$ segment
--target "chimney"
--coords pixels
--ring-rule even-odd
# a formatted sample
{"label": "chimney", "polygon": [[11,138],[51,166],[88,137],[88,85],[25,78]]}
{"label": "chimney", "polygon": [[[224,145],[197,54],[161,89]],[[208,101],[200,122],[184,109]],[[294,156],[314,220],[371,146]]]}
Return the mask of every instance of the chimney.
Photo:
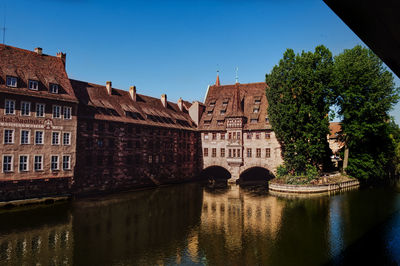
{"label": "chimney", "polygon": [[111,81],[107,81],[106,84],[106,88],[109,95],[113,94],[112,93],[112,82]]}
{"label": "chimney", "polygon": [[38,47],[37,46],[34,50],[34,52],[38,54],[38,55],[42,55],[42,48]]}
{"label": "chimney", "polygon": [[182,98],[179,98],[177,104],[181,112],[182,110],[183,112],[183,103]]}
{"label": "chimney", "polygon": [[66,61],[66,53],[59,52],[58,51],[56,55],[59,59],[60,57],[63,62],[64,66],[65,69]]}
{"label": "chimney", "polygon": [[129,90],[129,93],[132,100],[136,102],[136,86],[131,86]]}
{"label": "chimney", "polygon": [[161,97],[161,101],[164,107],[166,108],[167,106],[167,95],[166,94],[162,94]]}

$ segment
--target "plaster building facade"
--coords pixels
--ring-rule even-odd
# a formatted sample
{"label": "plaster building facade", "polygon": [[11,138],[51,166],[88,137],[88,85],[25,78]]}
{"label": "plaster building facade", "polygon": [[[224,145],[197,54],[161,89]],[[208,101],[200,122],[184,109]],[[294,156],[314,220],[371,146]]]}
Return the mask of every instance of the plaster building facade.
{"label": "plaster building facade", "polygon": [[66,194],[72,186],[76,152],[77,100],[65,70],[66,55],[62,53],[52,56],[44,54],[41,48],[30,51],[0,44],[0,148],[1,152],[0,191],[0,200],[11,199],[19,199],[50,195]]}
{"label": "plaster building facade", "polygon": [[237,83],[233,85],[220,85],[219,77],[217,76],[216,84],[208,88],[205,103],[205,111],[202,116],[199,125],[199,130],[201,133],[204,168],[208,175],[215,173],[221,173],[221,167],[227,170],[230,176],[229,182],[235,182],[247,172],[250,171],[264,169],[272,176],[278,166],[283,163],[281,156],[280,146],[270,125],[267,113],[267,109],[268,105],[265,93],[266,84],[262,82],[258,83],[241,84]]}
{"label": "plaster building facade", "polygon": [[141,186],[149,186],[190,180],[200,172],[202,168],[201,155],[201,143],[197,130],[197,124],[193,121],[198,121],[201,113],[201,103],[190,103],[179,99],[177,103],[173,103],[167,100],[167,95],[163,94],[159,99],[137,93],[134,86],[130,87],[129,91],[113,88],[111,82],[107,82],[105,86],[74,80],[70,80],[79,101],[78,116],[77,163],[75,181],[77,192],[84,193],[121,190]]}

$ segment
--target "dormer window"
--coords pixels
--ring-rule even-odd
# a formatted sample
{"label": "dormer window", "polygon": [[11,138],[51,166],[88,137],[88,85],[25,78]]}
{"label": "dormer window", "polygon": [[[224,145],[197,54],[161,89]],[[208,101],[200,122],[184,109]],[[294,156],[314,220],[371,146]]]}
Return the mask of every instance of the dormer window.
{"label": "dormer window", "polygon": [[208,115],[212,115],[213,114],[213,110],[209,110],[207,113]]}
{"label": "dormer window", "polygon": [[221,110],[220,113],[221,115],[225,115],[226,114],[226,110]]}
{"label": "dormer window", "polygon": [[16,77],[8,76],[7,75],[6,81],[6,85],[10,87],[17,87],[17,79]]}
{"label": "dormer window", "polygon": [[229,100],[230,99],[224,99],[222,104],[225,106],[228,104]]}
{"label": "dormer window", "polygon": [[50,92],[56,94],[58,94],[59,89],[57,84],[50,84]]}
{"label": "dormer window", "polygon": [[258,113],[259,111],[259,107],[254,107],[253,109],[253,113]]}
{"label": "dormer window", "polygon": [[38,90],[38,81],[34,80],[29,80],[29,89],[34,90]]}
{"label": "dormer window", "polygon": [[258,96],[254,98],[254,104],[261,104],[261,98],[262,97]]}
{"label": "dormer window", "polygon": [[210,102],[209,106],[211,107],[215,106],[216,101],[214,100]]}
{"label": "dormer window", "polygon": [[266,123],[269,123],[269,118],[267,116],[265,119]]}

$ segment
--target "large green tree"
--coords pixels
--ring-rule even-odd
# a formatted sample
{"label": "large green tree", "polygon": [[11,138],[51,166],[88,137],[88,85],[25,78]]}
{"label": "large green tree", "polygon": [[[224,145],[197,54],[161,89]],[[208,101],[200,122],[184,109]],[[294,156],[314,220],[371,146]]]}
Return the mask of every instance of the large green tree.
{"label": "large green tree", "polygon": [[329,103],[331,76],[333,64],[332,54],[325,46],[317,46],[314,52],[303,52],[296,55],[292,49],[287,49],[279,63],[272,69],[271,73],[266,75],[266,81],[267,85],[266,94],[269,103],[268,114],[271,123],[275,133],[281,145],[284,162],[287,169],[291,173],[304,173],[307,169],[307,165],[312,165],[321,169],[321,166],[329,163],[330,152],[327,140],[327,135],[329,132]]}
{"label": "large green tree", "polygon": [[395,88],[392,74],[386,69],[382,62],[371,50],[356,45],[353,49],[348,49],[336,56],[333,71],[333,85],[335,96],[335,102],[338,108],[338,113],[342,121],[342,132],[343,138],[349,150],[348,166],[346,170],[348,174],[361,179],[373,179],[387,176],[394,153],[393,142],[390,137],[389,117],[388,113],[391,109],[398,99],[398,89]]}

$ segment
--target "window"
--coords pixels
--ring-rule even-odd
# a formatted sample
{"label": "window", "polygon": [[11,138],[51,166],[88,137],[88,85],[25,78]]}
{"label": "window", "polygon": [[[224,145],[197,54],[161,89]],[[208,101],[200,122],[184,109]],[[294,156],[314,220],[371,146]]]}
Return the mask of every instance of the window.
{"label": "window", "polygon": [[6,82],[7,86],[12,87],[17,87],[17,79],[16,77],[8,76],[7,75]]}
{"label": "window", "polygon": [[252,139],[252,133],[247,133],[247,139]]}
{"label": "window", "polygon": [[51,170],[59,170],[59,156],[57,155],[52,155],[51,158]]}
{"label": "window", "polygon": [[20,144],[30,144],[30,131],[28,130],[21,130],[21,135]]}
{"label": "window", "polygon": [[103,140],[104,139],[98,139],[97,143],[98,145],[98,147],[103,147],[103,143],[104,145]]}
{"label": "window", "polygon": [[230,149],[228,149],[228,157],[231,158],[232,156],[232,150]]}
{"label": "window", "polygon": [[220,133],[220,139],[223,140],[225,139],[225,133]]}
{"label": "window", "polygon": [[55,105],[53,105],[53,118],[61,118],[61,106]]}
{"label": "window", "polygon": [[60,143],[60,138],[59,140],[60,134],[59,132],[52,132],[52,145],[59,145]]}
{"label": "window", "polygon": [[240,134],[241,136],[240,132],[237,132],[237,139],[240,139],[241,138]]}
{"label": "window", "polygon": [[254,102],[254,104],[260,104],[261,102],[261,98],[256,98]]}
{"label": "window", "polygon": [[70,160],[71,159],[69,155],[64,155],[63,158],[63,170],[69,170],[71,169]]}
{"label": "window", "polygon": [[39,171],[43,170],[43,156],[41,155],[35,155],[34,158],[34,169],[35,171]]}
{"label": "window", "polygon": [[3,155],[3,172],[12,172],[13,170],[13,159],[12,155]]}
{"label": "window", "polygon": [[269,123],[269,118],[267,116],[265,119],[266,123]]}
{"label": "window", "polygon": [[258,119],[252,119],[251,118],[250,123],[257,123],[258,121]]}
{"label": "window", "polygon": [[71,107],[67,107],[65,105],[63,111],[64,119],[69,120],[71,119],[72,108]]}
{"label": "window", "polygon": [[208,155],[208,148],[204,148],[204,157],[207,157]]}
{"label": "window", "polygon": [[36,106],[36,117],[44,117],[45,111],[45,104],[39,103],[37,103]]}
{"label": "window", "polygon": [[256,156],[257,158],[261,158],[261,148],[257,148],[256,151]]}
{"label": "window", "polygon": [[58,92],[58,85],[56,84],[50,84],[50,92],[53,93],[57,94]]}
{"label": "window", "polygon": [[265,133],[265,139],[270,139],[270,133]]}
{"label": "window", "polygon": [[42,131],[35,131],[35,144],[44,144],[44,132]]}
{"label": "window", "polygon": [[5,114],[8,115],[15,114],[15,101],[13,100],[5,100]]}
{"label": "window", "polygon": [[240,157],[240,149],[237,149],[237,157]]}
{"label": "window", "polygon": [[221,148],[220,151],[220,155],[221,157],[225,157],[225,148]]}
{"label": "window", "polygon": [[236,156],[236,149],[233,149],[232,152],[233,155],[231,156],[235,158]]}
{"label": "window", "polygon": [[148,163],[152,163],[153,159],[152,160],[152,155],[149,155],[148,158]]}
{"label": "window", "polygon": [[68,132],[64,132],[63,135],[63,145],[70,145],[70,140],[71,134]]}
{"label": "window", "polygon": [[20,155],[19,160],[19,171],[21,172],[28,171],[28,156],[26,155]]}
{"label": "window", "polygon": [[207,140],[208,140],[209,136],[208,137],[208,133],[204,133],[204,139]]}
{"label": "window", "polygon": [[251,148],[247,148],[247,157],[250,158],[252,157],[252,149]]}
{"label": "window", "polygon": [[212,133],[212,140],[216,140],[217,138],[217,133]]}
{"label": "window", "polygon": [[258,113],[259,111],[259,107],[254,107],[253,109],[253,113]]}
{"label": "window", "polygon": [[38,84],[39,86],[38,81],[34,80],[29,80],[29,89],[34,90],[38,90]]}
{"label": "window", "polygon": [[30,109],[31,103],[29,102],[23,102],[22,100],[21,105],[21,115],[24,116],[30,116]]}
{"label": "window", "polygon": [[270,148],[266,148],[265,152],[266,150],[266,158],[270,158],[271,153],[271,149]]}
{"label": "window", "polygon": [[220,113],[221,115],[225,115],[226,111],[227,110],[221,110]]}
{"label": "window", "polygon": [[260,133],[258,131],[256,134],[256,139],[260,139]]}
{"label": "window", "polygon": [[230,133],[228,133],[228,139],[231,140],[232,138],[232,134]]}
{"label": "window", "polygon": [[4,144],[13,144],[14,142],[14,130],[10,129],[5,129],[4,132]]}
{"label": "window", "polygon": [[216,157],[216,148],[212,148],[212,157]]}

